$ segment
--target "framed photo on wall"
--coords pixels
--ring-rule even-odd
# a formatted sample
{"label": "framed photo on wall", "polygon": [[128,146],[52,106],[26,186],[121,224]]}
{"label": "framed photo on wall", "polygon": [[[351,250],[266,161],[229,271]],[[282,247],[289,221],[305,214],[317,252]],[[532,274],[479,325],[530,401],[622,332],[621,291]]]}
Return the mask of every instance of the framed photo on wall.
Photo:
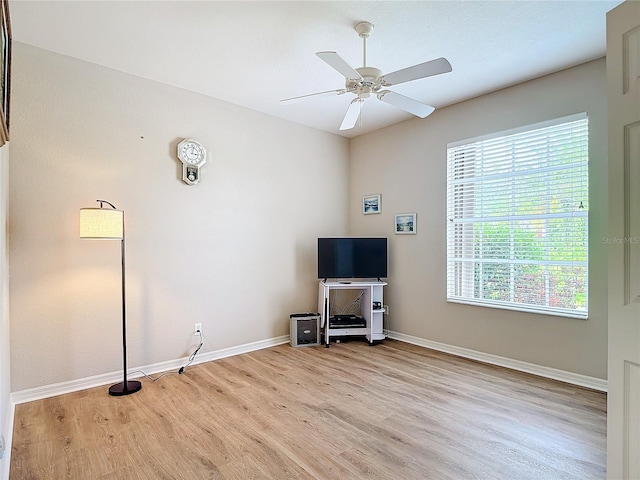
{"label": "framed photo on wall", "polygon": [[395,234],[416,234],[417,220],[417,213],[403,213],[401,214],[395,214]]}
{"label": "framed photo on wall", "polygon": [[381,213],[381,194],[373,194],[371,195],[367,195],[363,197],[363,214],[377,214]]}
{"label": "framed photo on wall", "polygon": [[11,74],[11,50],[12,38],[10,21],[8,0],[0,0],[0,146],[4,145],[9,139],[9,128],[10,96]]}

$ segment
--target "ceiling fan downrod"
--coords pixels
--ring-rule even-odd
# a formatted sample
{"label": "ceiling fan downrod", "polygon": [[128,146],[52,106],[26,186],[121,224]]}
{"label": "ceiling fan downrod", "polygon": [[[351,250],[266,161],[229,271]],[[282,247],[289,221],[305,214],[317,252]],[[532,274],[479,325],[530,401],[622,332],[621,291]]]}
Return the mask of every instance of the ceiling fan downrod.
{"label": "ceiling fan downrod", "polygon": [[363,40],[363,67],[367,67],[366,60],[366,43],[367,39],[375,26],[371,22],[364,21],[356,24],[355,29],[358,34]]}

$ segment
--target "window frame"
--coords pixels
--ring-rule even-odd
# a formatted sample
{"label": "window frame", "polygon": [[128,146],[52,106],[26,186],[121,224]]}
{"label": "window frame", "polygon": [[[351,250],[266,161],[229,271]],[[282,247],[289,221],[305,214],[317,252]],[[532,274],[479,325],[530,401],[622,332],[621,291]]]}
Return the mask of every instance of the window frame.
{"label": "window frame", "polygon": [[[589,304],[589,241],[588,203],[589,195],[589,126],[587,112],[576,114],[447,144],[447,193],[446,206],[447,214],[446,253],[446,298],[447,302],[473,305],[582,319],[588,319]],[[485,166],[483,156],[465,161],[461,156],[468,155],[471,150],[475,151],[492,142],[507,145],[515,140],[509,138],[523,134],[535,136],[535,131],[557,126],[559,130],[568,124],[580,121],[584,131],[584,144],[572,141],[566,145],[578,145],[585,149],[583,159],[558,166],[535,166],[536,173],[543,171],[547,174],[579,168],[581,172],[580,179],[586,183],[586,208],[582,211],[570,211],[557,213],[514,215],[513,209],[505,216],[475,216],[476,209],[486,209],[486,203],[477,201],[477,196],[482,196],[488,177],[512,183],[525,176],[524,171],[514,168],[502,175],[479,175],[475,172],[476,164]],[[517,260],[515,250],[511,250],[508,255],[496,258],[483,257],[484,248],[481,244],[481,255],[476,255],[478,237],[475,228],[495,222],[509,222],[507,229],[511,237],[518,231],[513,222],[526,222],[527,228],[531,228],[535,220],[544,221],[547,229],[550,219],[583,218],[584,226],[568,228],[562,232],[580,231],[580,240],[584,242],[584,260],[551,261],[547,250],[547,260],[526,259],[522,261]],[[510,275],[508,281],[501,283],[502,287],[507,286],[511,293],[516,288],[517,282],[513,273],[516,264],[545,266],[545,305],[514,301],[515,295],[509,293],[509,300],[482,299],[482,289],[484,285],[483,268],[485,264],[509,264]],[[584,282],[584,309],[551,306],[549,300],[549,287],[550,269],[556,266],[571,266],[584,269],[584,274],[575,277]],[[476,264],[480,265],[480,280],[476,278]],[[505,247],[507,243],[498,241],[495,245]],[[478,298],[475,294],[476,286],[481,290]],[[510,237],[509,244],[511,249],[514,243]],[[514,165],[519,166],[516,160],[511,160]],[[550,193],[547,202],[554,198]],[[514,159],[515,155],[502,157]],[[464,192],[465,187],[472,192]],[[466,177],[472,175],[471,181]],[[549,179],[549,175],[541,178]],[[480,192],[475,192],[476,186]]]}

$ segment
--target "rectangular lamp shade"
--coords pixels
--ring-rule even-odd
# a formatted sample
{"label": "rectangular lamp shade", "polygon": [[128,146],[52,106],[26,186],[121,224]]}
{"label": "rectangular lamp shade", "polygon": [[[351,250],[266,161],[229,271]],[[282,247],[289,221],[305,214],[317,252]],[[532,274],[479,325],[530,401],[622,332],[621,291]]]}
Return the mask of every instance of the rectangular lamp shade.
{"label": "rectangular lamp shade", "polygon": [[80,238],[103,239],[123,239],[124,233],[124,212],[119,210],[100,208],[84,208],[80,210]]}

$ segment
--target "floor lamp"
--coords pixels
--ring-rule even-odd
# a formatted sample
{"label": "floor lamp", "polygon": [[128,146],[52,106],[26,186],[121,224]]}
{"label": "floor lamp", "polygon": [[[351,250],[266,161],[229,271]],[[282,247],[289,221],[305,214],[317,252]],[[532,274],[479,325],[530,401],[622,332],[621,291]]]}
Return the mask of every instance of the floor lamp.
{"label": "floor lamp", "polygon": [[[96,200],[100,204],[100,208],[86,208],[80,209],[80,239],[98,239],[113,240],[117,239],[121,241],[121,262],[122,270],[121,274],[122,292],[122,327],[123,365],[124,377],[123,382],[112,385],[109,389],[109,394],[113,396],[123,396],[138,392],[142,387],[141,381],[127,381],[126,323],[125,288],[125,246],[124,211],[119,210],[112,204],[104,200]],[[110,208],[103,208],[106,203]]]}

